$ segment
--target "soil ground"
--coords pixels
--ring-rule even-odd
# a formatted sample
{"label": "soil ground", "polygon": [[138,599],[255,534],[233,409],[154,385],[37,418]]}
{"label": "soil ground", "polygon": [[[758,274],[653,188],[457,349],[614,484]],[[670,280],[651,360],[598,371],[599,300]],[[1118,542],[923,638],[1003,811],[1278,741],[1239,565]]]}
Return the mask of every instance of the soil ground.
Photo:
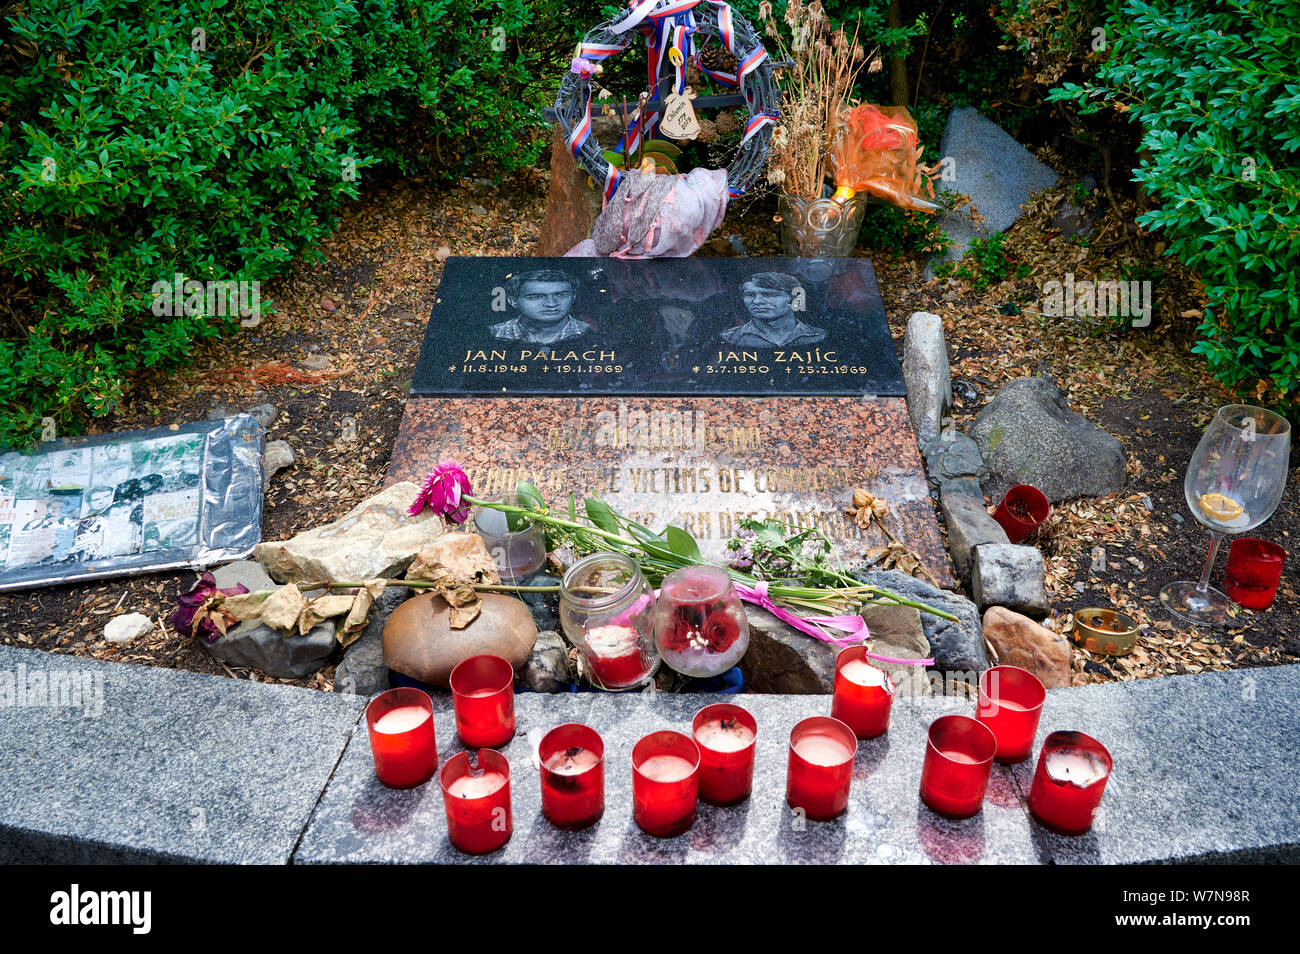
{"label": "soil ground", "polygon": [[[1237,627],[1215,635],[1183,626],[1160,609],[1157,592],[1167,581],[1199,575],[1209,537],[1192,519],[1182,495],[1183,470],[1214,408],[1230,400],[1194,356],[1185,330],[1166,317],[1145,332],[1125,332],[1037,314],[1034,302],[1041,278],[1067,269],[1100,275],[1108,250],[1132,245],[1119,209],[1107,212],[1097,238],[1087,247],[1050,229],[1051,210],[1066,192],[1062,187],[1038,200],[1008,236],[1007,255],[1017,274],[979,289],[969,277],[921,281],[923,257],[872,252],[897,343],[910,313],[923,309],[943,316],[960,392],[954,415],[961,426],[1009,379],[1049,370],[1075,407],[1122,440],[1129,457],[1129,482],[1120,495],[1059,505],[1034,540],[1046,554],[1055,609],[1048,625],[1063,628],[1071,610],[1087,605],[1113,605],[1135,614],[1145,627],[1138,652],[1118,660],[1075,651],[1075,682],[1091,682],[1296,661],[1300,649],[1300,596],[1292,560],[1271,611],[1243,612]],[[337,517],[381,487],[444,259],[449,255],[531,255],[544,213],[547,173],[537,169],[497,187],[480,180],[442,188],[418,178],[370,184],[314,261],[263,289],[276,308],[257,328],[198,347],[190,370],[138,379],[128,402],[96,425],[99,432],[165,426],[271,403],[281,411],[266,439],[288,441],[297,461],[273,480],[263,508],[263,539],[280,539]],[[188,571],[0,594],[0,643],[266,681],[260,673],[229,669],[170,627],[166,617],[196,577]],[[728,235],[737,235],[750,255],[780,255],[770,195],[735,208],[702,254],[738,254]],[[1255,532],[1290,549],[1300,537],[1300,484],[1293,473],[1287,494],[1273,519]],[[103,641],[103,627],[112,614],[141,612],[158,622],[156,631],[122,648]],[[1196,304],[1195,288],[1176,281],[1162,315]],[[331,690],[333,665],[306,679],[281,681]],[[1106,570],[1091,572],[1093,547],[1106,547]],[[342,440],[348,417],[356,419],[357,439]],[[1220,556],[1214,579],[1220,582],[1225,556]]]}

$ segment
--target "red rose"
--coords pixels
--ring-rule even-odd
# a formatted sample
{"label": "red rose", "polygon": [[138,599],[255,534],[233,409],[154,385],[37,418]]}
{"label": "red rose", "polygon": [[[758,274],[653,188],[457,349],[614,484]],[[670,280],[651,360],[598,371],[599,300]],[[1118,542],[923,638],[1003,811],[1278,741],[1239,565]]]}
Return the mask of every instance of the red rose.
{"label": "red rose", "polygon": [[689,648],[690,639],[696,633],[696,628],[693,624],[689,613],[684,613],[680,607],[670,618],[666,632],[660,635],[661,650],[672,652],[682,652]]}
{"label": "red rose", "polygon": [[732,646],[740,636],[740,629],[738,624],[728,612],[719,611],[713,613],[707,618],[702,633],[711,652],[720,653],[724,652]]}

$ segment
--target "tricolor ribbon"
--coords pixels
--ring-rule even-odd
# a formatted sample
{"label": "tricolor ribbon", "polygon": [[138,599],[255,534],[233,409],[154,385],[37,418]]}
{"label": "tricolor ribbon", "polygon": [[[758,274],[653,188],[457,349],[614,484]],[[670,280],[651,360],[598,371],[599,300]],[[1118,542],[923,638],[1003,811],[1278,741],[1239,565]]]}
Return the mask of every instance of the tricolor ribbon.
{"label": "tricolor ribbon", "polygon": [[[801,632],[842,649],[862,642],[869,638],[869,632],[865,620],[859,615],[819,616],[799,616],[777,605],[768,594],[768,582],[759,580],[753,587],[736,581],[735,588],[741,599],[767,610],[784,622]],[[890,664],[933,666],[933,658],[915,659],[905,659],[885,656],[866,652],[867,657]],[[837,637],[828,632],[826,628],[839,630],[846,633],[847,637]]]}

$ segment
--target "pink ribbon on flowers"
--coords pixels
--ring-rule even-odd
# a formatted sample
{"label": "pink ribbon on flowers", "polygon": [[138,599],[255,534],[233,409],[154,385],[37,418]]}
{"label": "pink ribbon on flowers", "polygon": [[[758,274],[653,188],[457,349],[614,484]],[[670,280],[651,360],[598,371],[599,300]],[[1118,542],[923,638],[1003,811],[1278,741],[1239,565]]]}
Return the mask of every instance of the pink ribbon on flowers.
{"label": "pink ribbon on flowers", "polygon": [[[799,631],[842,649],[870,638],[866,622],[860,615],[819,616],[801,617],[782,608],[769,597],[767,581],[759,581],[752,587],[735,581],[736,591],[744,601],[760,606]],[[875,660],[892,664],[932,666],[934,662],[933,658],[915,659],[904,659],[885,656],[867,652],[866,656]],[[823,627],[840,630],[848,634],[847,638],[838,638],[827,632]]]}

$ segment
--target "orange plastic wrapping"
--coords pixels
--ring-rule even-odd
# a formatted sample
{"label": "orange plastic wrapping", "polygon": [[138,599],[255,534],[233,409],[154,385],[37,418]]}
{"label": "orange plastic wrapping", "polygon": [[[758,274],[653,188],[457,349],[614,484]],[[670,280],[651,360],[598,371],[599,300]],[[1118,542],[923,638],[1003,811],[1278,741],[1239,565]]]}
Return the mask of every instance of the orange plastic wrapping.
{"label": "orange plastic wrapping", "polygon": [[903,208],[933,213],[939,207],[921,196],[933,197],[933,187],[929,179],[916,171],[919,152],[917,127],[906,108],[862,103],[848,112],[836,131],[831,158],[837,190],[836,197],[843,201],[857,193],[866,193]]}

